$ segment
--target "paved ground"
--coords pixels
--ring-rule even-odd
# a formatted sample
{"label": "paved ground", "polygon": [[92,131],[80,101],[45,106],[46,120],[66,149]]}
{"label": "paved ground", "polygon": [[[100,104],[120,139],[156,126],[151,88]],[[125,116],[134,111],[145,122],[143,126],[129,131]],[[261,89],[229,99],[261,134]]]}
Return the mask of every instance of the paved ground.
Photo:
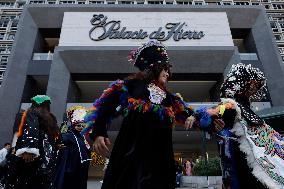
{"label": "paved ground", "polygon": [[[95,180],[89,180],[88,183],[88,189],[101,189],[101,183],[99,181]],[[176,188],[179,189],[201,189],[199,188],[194,188],[185,187],[181,188]],[[0,189],[4,189],[1,187],[0,185]],[[208,189],[210,189],[209,187]],[[214,189],[213,187],[212,189]]]}
{"label": "paved ground", "polygon": [[[89,180],[88,183],[88,189],[100,189],[101,187],[101,183],[98,181],[93,180]],[[179,189],[201,189],[199,188],[193,188],[187,187],[183,187],[181,188],[176,188]],[[206,188],[209,189],[215,189],[213,188]]]}
{"label": "paved ground", "polygon": [[100,189],[101,187],[101,183],[99,181],[89,180],[88,183],[88,189]]}

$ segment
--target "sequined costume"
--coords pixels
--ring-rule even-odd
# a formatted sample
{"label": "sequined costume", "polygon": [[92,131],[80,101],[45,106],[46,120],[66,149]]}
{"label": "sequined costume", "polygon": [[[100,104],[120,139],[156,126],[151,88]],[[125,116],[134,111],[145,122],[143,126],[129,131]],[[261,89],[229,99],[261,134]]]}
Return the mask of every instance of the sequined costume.
{"label": "sequined costume", "polygon": [[[89,126],[82,132],[85,134],[92,130],[94,139],[98,136],[107,137],[106,124],[114,117],[118,115],[123,115],[124,117],[120,130],[113,147],[108,166],[105,173],[102,189],[175,189],[175,166],[172,142],[172,128],[175,121],[184,124],[186,118],[193,113],[186,105],[179,96],[171,94],[162,86],[157,83],[158,78],[161,72],[166,69],[169,73],[170,66],[165,48],[162,44],[156,41],[150,41],[130,53],[129,60],[141,71],[138,75],[144,74],[150,76],[148,78],[142,77],[127,78],[123,80],[119,80],[111,84],[109,88],[105,90],[101,97],[95,102],[91,111],[85,119]],[[155,78],[149,79],[151,75],[156,75]]]}
{"label": "sequined costume", "polygon": [[84,117],[86,114],[86,109],[81,106],[75,106],[68,109],[67,111],[68,125],[69,125],[67,133],[62,133],[62,142],[65,147],[61,149],[59,155],[57,165],[55,178],[54,185],[54,189],[68,189],[72,188],[77,189],[87,189],[88,172],[89,168],[90,160],[90,146],[83,135],[81,135],[79,131],[74,128],[77,126],[84,127]]}
{"label": "sequined costume", "polygon": [[[57,155],[56,142],[55,138],[48,135],[46,128],[42,125],[46,125],[46,121],[35,108],[32,107],[24,113],[18,134],[17,142],[15,147],[16,155],[10,163],[8,174],[7,183],[5,189],[48,189],[52,187],[53,183],[52,184],[57,159]],[[25,162],[22,158],[23,153],[29,153],[34,155],[35,159],[30,162]],[[56,124],[56,118],[50,113],[48,113],[49,118]],[[48,99],[42,99],[47,97],[45,96],[37,95],[43,100],[41,103],[45,102]]]}
{"label": "sequined costume", "polygon": [[264,74],[257,68],[240,63],[233,66],[227,76],[221,88],[221,97],[222,103],[217,107],[220,111],[218,117],[222,119],[225,123],[225,128],[217,133],[220,153],[222,164],[224,188],[237,189],[250,188],[259,189],[264,188],[279,189],[284,188],[284,141],[283,137],[267,124],[250,109],[250,100],[259,100],[264,96],[266,88],[265,87],[266,80]]}
{"label": "sequined costume", "polygon": [[93,111],[86,120],[92,122],[93,130],[95,136],[103,136],[107,137],[106,124],[111,117],[118,113],[115,109],[120,105],[120,112],[124,117],[122,125],[114,145],[107,169],[105,174],[102,189],[138,189],[152,189],[156,188],[171,189],[175,189],[175,166],[172,143],[172,128],[174,121],[184,121],[187,116],[191,115],[192,111],[185,106],[180,98],[168,92],[164,91],[157,92],[157,86],[152,83],[148,83],[142,80],[128,80],[124,81],[118,81],[112,84],[105,92],[100,99],[95,102]]}

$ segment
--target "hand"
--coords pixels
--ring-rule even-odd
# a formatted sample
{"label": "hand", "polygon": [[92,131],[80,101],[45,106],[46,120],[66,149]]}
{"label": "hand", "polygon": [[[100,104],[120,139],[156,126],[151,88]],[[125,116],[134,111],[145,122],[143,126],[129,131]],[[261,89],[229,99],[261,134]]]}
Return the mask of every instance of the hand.
{"label": "hand", "polygon": [[26,163],[28,163],[34,161],[35,155],[31,153],[24,152],[22,155],[22,157]]}
{"label": "hand", "polygon": [[225,124],[223,120],[219,119],[215,119],[214,122],[214,124],[216,132],[218,132],[222,130],[225,126]]}
{"label": "hand", "polygon": [[191,129],[193,125],[194,121],[195,123],[196,118],[193,116],[191,116],[187,118],[185,122],[185,128],[187,129]]}
{"label": "hand", "polygon": [[65,145],[61,143],[62,144],[57,144],[56,147],[57,149],[61,150],[66,147]]}
{"label": "hand", "polygon": [[111,143],[109,139],[110,138],[101,137],[103,136],[98,136],[95,140],[94,145],[93,143],[93,147],[96,153],[100,154],[98,155],[106,156],[108,155],[110,151],[109,150],[110,145],[111,147]]}
{"label": "hand", "polygon": [[219,114],[220,108],[219,107],[215,107],[213,108],[209,108],[207,109],[207,113],[211,116],[215,116]]}

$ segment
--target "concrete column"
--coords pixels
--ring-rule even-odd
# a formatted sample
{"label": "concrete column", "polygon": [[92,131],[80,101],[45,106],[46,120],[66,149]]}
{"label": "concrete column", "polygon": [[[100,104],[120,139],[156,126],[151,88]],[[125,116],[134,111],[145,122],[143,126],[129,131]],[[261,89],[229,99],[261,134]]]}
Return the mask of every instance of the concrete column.
{"label": "concrete column", "polygon": [[79,102],[79,101],[81,97],[81,92],[77,84],[72,80],[70,80],[70,82],[68,92],[67,102],[70,103],[72,103]]}
{"label": "concrete column", "polygon": [[252,26],[252,31],[257,51],[259,59],[262,64],[262,66],[267,78],[267,84],[273,106],[284,106],[284,97],[283,99],[284,91],[284,75],[282,59],[281,59],[275,39],[270,40],[273,35],[269,22],[264,9],[263,9],[261,15],[260,13],[258,17],[253,27]]}
{"label": "concrete column", "polygon": [[220,88],[223,82],[223,77],[219,79],[218,79],[216,83],[214,85],[209,91],[210,97],[212,102],[216,102],[220,101]]}
{"label": "concrete column", "polygon": [[[0,126],[0,145],[6,142],[11,142],[13,134],[13,128],[16,116],[19,110],[26,80],[26,74],[29,62],[31,61],[31,56],[33,53],[33,49],[37,34],[38,29],[30,13],[25,8],[21,17],[12,50],[7,66],[4,79],[0,88]],[[23,23],[25,23],[25,27],[23,27]]]}
{"label": "concrete column", "polygon": [[230,70],[232,66],[232,65],[240,63],[241,61],[238,49],[237,47],[234,47],[235,49],[233,54],[223,73],[224,79]]}
{"label": "concrete column", "polygon": [[50,96],[52,101],[51,106],[51,111],[56,117],[59,124],[63,121],[63,116],[65,112],[67,104],[68,97],[68,93],[70,86],[72,83],[71,75],[62,58],[60,55],[60,50],[59,52],[57,47],[54,53],[53,60],[51,66],[50,72],[47,89],[47,95]]}

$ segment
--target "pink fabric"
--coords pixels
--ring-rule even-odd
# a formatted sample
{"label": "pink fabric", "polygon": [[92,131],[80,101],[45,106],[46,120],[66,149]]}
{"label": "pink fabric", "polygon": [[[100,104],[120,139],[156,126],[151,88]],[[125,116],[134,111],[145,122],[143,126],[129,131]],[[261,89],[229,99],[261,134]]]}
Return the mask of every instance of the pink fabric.
{"label": "pink fabric", "polygon": [[190,161],[187,161],[186,164],[186,174],[187,176],[191,176],[192,174],[192,170]]}

